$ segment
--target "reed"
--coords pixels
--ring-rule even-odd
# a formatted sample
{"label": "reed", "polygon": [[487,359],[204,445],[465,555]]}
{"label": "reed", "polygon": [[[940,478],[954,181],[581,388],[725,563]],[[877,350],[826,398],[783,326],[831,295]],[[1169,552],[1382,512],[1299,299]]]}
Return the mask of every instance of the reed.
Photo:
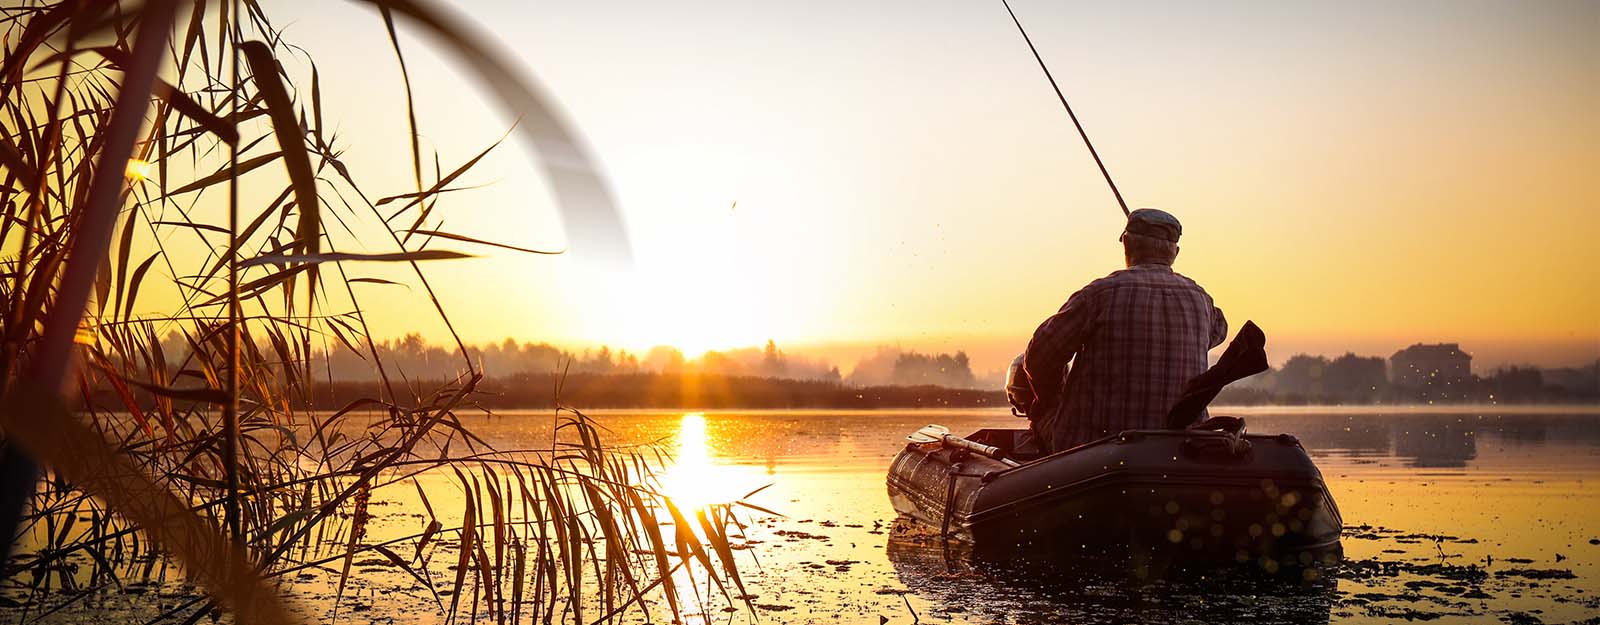
{"label": "reed", "polygon": [[[491,246],[540,253],[440,230],[438,198],[482,157],[428,172],[406,83],[415,189],[386,195],[365,190],[339,159],[341,148],[324,123],[317,67],[286,43],[256,0],[46,0],[0,10],[0,253],[0,426],[5,430],[0,514],[10,549],[0,561],[0,598],[25,621],[79,605],[100,593],[152,579],[187,580],[205,589],[161,614],[156,621],[193,622],[219,606],[250,623],[291,622],[307,614],[281,592],[291,575],[324,570],[334,582],[334,618],[360,558],[378,558],[425,589],[445,619],[602,623],[629,615],[678,621],[710,604],[680,595],[695,574],[711,579],[728,605],[747,597],[733,553],[740,528],[733,504],[686,512],[658,492],[659,456],[607,447],[603,428],[579,411],[562,407],[549,449],[500,451],[473,434],[463,419],[483,378],[457,337],[460,375],[425,392],[387,370],[366,324],[357,284],[389,281],[348,275],[345,261],[402,262],[450,331],[449,319],[428,282],[424,262],[467,255],[435,245]],[[373,0],[404,71],[394,18],[413,19],[484,78],[564,176],[558,185],[599,188],[586,157],[533,87],[520,79],[461,18],[430,4],[405,0]],[[376,396],[357,399],[335,411],[315,410],[316,356],[343,348],[367,358],[380,380]],[[427,514],[413,535],[374,537],[374,499],[414,491]],[[336,227],[384,232],[392,249],[367,254],[341,250]],[[165,273],[179,303],[159,315],[135,314],[136,306]],[[237,190],[242,178],[282,181],[271,202],[246,204]],[[450,477],[463,494],[439,498],[440,475]],[[310,77],[295,80],[286,60],[303,62]],[[161,338],[173,331],[183,340],[176,353]],[[105,388],[117,400],[104,406],[93,399]]]}

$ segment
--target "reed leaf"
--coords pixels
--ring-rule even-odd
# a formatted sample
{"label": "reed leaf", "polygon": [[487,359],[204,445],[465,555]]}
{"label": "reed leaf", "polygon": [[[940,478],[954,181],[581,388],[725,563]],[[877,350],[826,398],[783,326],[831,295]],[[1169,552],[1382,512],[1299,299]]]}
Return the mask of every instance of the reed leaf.
{"label": "reed leaf", "polygon": [[295,264],[300,268],[326,262],[356,261],[383,262],[442,260],[469,258],[474,257],[468,254],[444,250],[419,250],[407,252],[370,254],[344,253],[330,253],[295,255],[275,255],[252,258],[241,263],[241,268],[270,264]]}
{"label": "reed leaf", "polygon": [[555,251],[537,250],[477,239],[472,237],[435,230],[421,229],[410,229],[405,231],[409,234],[418,234],[430,237],[436,237],[512,250],[527,253],[545,255],[558,255],[564,251]]}
{"label": "reed leaf", "polygon": [[492,40],[445,7],[420,0],[363,0],[373,5],[414,19],[458,55],[516,120],[540,158],[559,203],[570,240],[579,248],[587,247],[596,257],[627,265],[632,263],[632,253],[620,216],[610,191],[592,158],[538,88],[520,77],[505,60],[485,43]]}
{"label": "reed leaf", "polygon": [[123,314],[123,318],[132,318],[133,311],[140,286],[146,273],[154,262],[161,254],[155,253],[142,262],[134,271],[127,287],[127,294],[123,303],[125,307]]}
{"label": "reed leaf", "polygon": [[[553,253],[443,231],[438,216],[463,178],[495,145],[451,165],[434,153],[431,171],[423,171],[416,110],[409,106],[414,192],[373,198],[340,159],[347,149],[325,124],[319,68],[310,61],[309,116],[294,100],[292,52],[256,0],[191,3],[184,24],[175,25],[176,0],[125,5],[111,0],[43,0],[22,11],[0,12],[7,33],[0,73],[0,243],[17,255],[0,282],[0,423],[18,454],[4,454],[3,480],[13,492],[32,485],[32,467],[13,460],[30,456],[44,462],[49,480],[15,499],[28,502],[21,553],[0,569],[6,583],[70,598],[51,607],[70,618],[98,592],[122,579],[164,579],[205,589],[181,591],[153,622],[194,622],[226,607],[236,622],[273,623],[287,618],[281,599],[260,580],[318,567],[338,575],[328,592],[342,597],[363,553],[374,552],[429,589],[443,619],[609,621],[636,605],[643,620],[682,619],[675,574],[729,576],[722,528],[670,552],[658,524],[670,507],[648,486],[651,448],[617,451],[606,446],[604,427],[578,412],[558,413],[559,428],[548,452],[501,452],[457,414],[470,405],[482,376],[461,345],[465,376],[440,385],[390,378],[355,284],[422,286],[443,323],[450,325],[418,261],[469,257],[461,252],[408,248],[413,236],[525,253]],[[542,109],[516,126],[533,141],[567,216],[592,216],[572,192],[596,173],[566,129],[532,86],[505,86]],[[381,379],[381,396],[320,411],[318,363],[336,349],[361,354]],[[426,513],[414,536],[368,539],[367,501],[399,481],[411,481]],[[408,262],[415,278],[340,277],[345,293],[318,298],[320,264],[345,261]],[[452,13],[413,0],[384,12],[397,62],[405,63],[392,20],[416,19],[430,32],[474,36]],[[241,179],[281,160],[289,179],[268,203],[240,199],[236,222],[216,219]],[[454,472],[463,490],[461,527],[445,528],[419,475]],[[335,247],[372,229],[396,243],[393,252],[351,253]],[[73,374],[76,415],[51,393],[55,371]],[[238,404],[236,457],[228,452],[229,428],[218,428],[218,405]],[[444,44],[479,62],[502,63],[481,40]],[[171,309],[154,311],[153,291],[169,280],[180,296]],[[88,367],[76,364],[64,337],[80,340]],[[235,544],[216,529],[237,519],[240,539]],[[304,307],[294,286],[308,277]],[[221,271],[231,264],[241,269],[236,282]],[[506,66],[479,74],[515,76]],[[239,304],[239,319],[217,304]],[[240,81],[227,67],[238,57]],[[237,360],[228,348],[237,331]]]}
{"label": "reed leaf", "polygon": [[[284,159],[284,163],[292,184],[298,207],[299,217],[295,231],[295,253],[314,256],[321,251],[321,213],[315,177],[305,145],[304,134],[295,111],[280,76],[280,68],[267,44],[257,41],[247,41],[239,44],[239,49],[249,64],[252,78],[262,96],[272,122],[272,127]],[[308,299],[313,298],[317,273],[314,266],[308,276]]]}
{"label": "reed leaf", "polygon": [[209,175],[179,187],[166,193],[165,197],[173,197],[212,187],[229,180],[236,175],[240,176],[272,162],[283,156],[283,152],[275,152],[254,157],[238,163],[237,167],[224,167]]}
{"label": "reed leaf", "polygon": [[136,522],[184,563],[187,570],[221,597],[226,597],[237,615],[252,622],[274,624],[291,622],[274,593],[261,585],[244,552],[232,548],[211,528],[204,525],[180,502],[104,442],[100,436],[77,421],[59,402],[41,389],[15,388],[0,409],[0,422],[9,434],[8,441],[23,446],[27,451]]}

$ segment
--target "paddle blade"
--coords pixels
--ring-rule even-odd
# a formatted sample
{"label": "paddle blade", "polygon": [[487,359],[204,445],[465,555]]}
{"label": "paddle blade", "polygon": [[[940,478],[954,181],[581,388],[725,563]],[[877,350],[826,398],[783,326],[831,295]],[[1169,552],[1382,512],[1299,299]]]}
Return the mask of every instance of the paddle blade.
{"label": "paddle blade", "polygon": [[1264,348],[1265,336],[1261,329],[1251,321],[1247,321],[1214,366],[1188,381],[1180,398],[1167,415],[1166,424],[1169,429],[1182,429],[1196,422],[1203,411],[1225,386],[1236,381],[1267,370],[1268,364]]}
{"label": "paddle blade", "polygon": [[926,444],[944,441],[944,436],[949,434],[950,430],[942,425],[931,424],[906,437],[908,441],[917,444]]}

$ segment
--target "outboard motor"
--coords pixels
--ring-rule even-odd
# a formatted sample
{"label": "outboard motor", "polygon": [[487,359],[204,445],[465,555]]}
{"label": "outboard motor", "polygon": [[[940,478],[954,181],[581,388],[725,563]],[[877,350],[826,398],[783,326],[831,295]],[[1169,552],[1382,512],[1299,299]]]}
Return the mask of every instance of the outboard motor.
{"label": "outboard motor", "polygon": [[1018,417],[1026,417],[1027,410],[1032,404],[1035,398],[1028,375],[1024,369],[1024,354],[1018,354],[1009,366],[1006,377],[1006,395],[1013,414]]}

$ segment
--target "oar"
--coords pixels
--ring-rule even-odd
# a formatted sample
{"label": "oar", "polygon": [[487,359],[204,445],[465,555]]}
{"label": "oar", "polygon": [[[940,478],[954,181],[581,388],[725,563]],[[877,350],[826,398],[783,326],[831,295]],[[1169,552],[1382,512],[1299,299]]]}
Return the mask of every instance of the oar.
{"label": "oar", "polygon": [[1186,428],[1195,423],[1202,412],[1224,387],[1231,383],[1267,370],[1268,364],[1264,348],[1265,336],[1261,329],[1251,321],[1247,321],[1214,366],[1188,381],[1180,398],[1167,415],[1166,426],[1170,429]]}
{"label": "oar", "polygon": [[1021,464],[1004,457],[1004,451],[997,447],[985,445],[951,434],[949,429],[941,425],[931,424],[906,437],[912,444],[925,444],[940,443],[944,446],[965,449],[996,460],[1013,467]]}

